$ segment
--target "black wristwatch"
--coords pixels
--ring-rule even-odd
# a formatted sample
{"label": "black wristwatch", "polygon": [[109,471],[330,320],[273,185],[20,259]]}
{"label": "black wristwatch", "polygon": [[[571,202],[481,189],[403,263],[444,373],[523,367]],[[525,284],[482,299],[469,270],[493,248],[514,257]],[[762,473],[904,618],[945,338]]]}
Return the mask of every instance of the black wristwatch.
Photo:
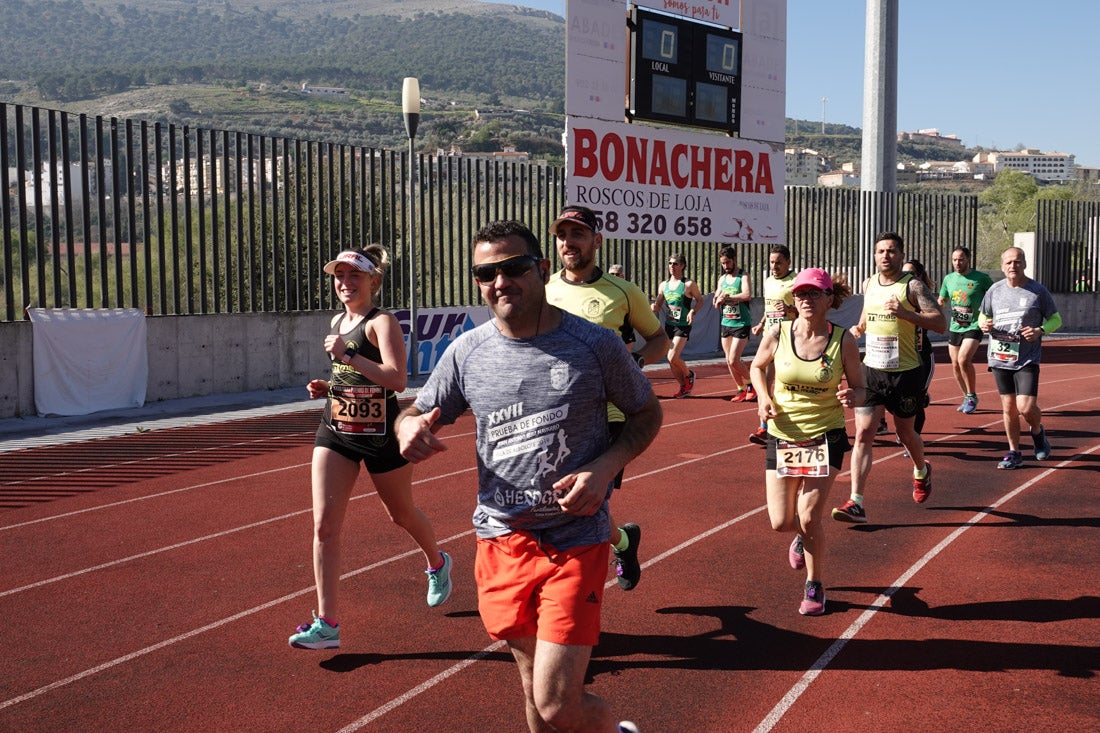
{"label": "black wristwatch", "polygon": [[340,358],[343,363],[350,365],[351,360],[356,356],[357,350],[353,347],[349,346]]}
{"label": "black wristwatch", "polygon": [[644,359],[643,355],[639,352],[632,352],[632,356],[640,369],[644,367]]}

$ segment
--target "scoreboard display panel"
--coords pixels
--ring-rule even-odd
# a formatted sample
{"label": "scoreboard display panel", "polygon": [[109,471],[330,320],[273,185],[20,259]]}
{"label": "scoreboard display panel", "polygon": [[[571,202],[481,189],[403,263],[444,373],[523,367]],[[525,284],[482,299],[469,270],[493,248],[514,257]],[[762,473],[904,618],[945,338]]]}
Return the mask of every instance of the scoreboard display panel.
{"label": "scoreboard display panel", "polygon": [[630,21],[630,78],[627,116],[631,121],[638,119],[720,130],[734,136],[740,131],[740,111],[742,34],[728,29],[634,6]]}

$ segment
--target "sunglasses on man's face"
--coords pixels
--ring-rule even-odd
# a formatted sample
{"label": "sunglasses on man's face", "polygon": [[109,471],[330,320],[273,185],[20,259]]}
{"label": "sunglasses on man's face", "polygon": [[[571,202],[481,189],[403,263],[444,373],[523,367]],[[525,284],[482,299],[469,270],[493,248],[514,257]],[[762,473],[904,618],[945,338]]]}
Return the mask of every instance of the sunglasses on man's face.
{"label": "sunglasses on man's face", "polygon": [[485,284],[492,283],[496,278],[498,273],[509,279],[513,279],[521,277],[535,267],[540,259],[530,255],[520,255],[496,262],[473,265],[471,269],[474,278],[477,282]]}

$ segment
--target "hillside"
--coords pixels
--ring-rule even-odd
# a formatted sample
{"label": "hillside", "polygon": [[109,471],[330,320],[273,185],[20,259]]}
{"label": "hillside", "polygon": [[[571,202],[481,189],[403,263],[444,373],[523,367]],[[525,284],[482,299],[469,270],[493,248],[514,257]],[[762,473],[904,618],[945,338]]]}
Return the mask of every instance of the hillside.
{"label": "hillside", "polygon": [[33,80],[44,97],[64,102],[104,95],[150,84],[209,82],[298,82],[308,79],[317,84],[343,86],[361,90],[395,90],[405,76],[418,76],[428,88],[494,95],[521,95],[535,99],[559,98],[564,84],[564,20],[549,14],[465,0],[442,2],[361,2],[355,15],[336,15],[328,10],[347,10],[356,3],[292,0],[255,2],[159,0],[132,4],[66,0],[4,0],[4,35],[22,41],[0,45],[0,66],[9,78]]}
{"label": "hillside", "polygon": [[[4,0],[4,36],[22,41],[0,45],[0,66],[10,81],[0,81],[0,99],[94,115],[131,117],[211,128],[392,148],[407,143],[400,111],[400,85],[404,76],[418,76],[425,106],[416,144],[426,152],[457,145],[468,151],[497,150],[507,144],[541,157],[560,162],[564,104],[564,19],[543,11],[471,0],[144,0],[128,3],[115,0]],[[814,149],[840,163],[859,160],[860,129],[842,125],[827,125],[823,136],[818,122],[787,120],[787,145]],[[899,146],[899,160],[956,160],[974,153],[945,146]],[[323,98],[299,93],[302,83],[347,88],[345,98]],[[490,121],[476,114],[495,111]]]}
{"label": "hillside", "polygon": [[[564,20],[545,11],[466,0],[148,0],[131,4],[106,0],[5,0],[4,36],[21,38],[21,44],[0,44],[0,66],[10,81],[0,82],[0,99],[99,115],[139,117],[164,122],[383,147],[399,146],[406,140],[399,108],[402,78],[418,76],[425,105],[418,140],[425,150],[456,144],[470,150],[496,150],[508,143],[535,153],[560,157],[564,82]],[[320,99],[297,92],[304,83],[348,89],[346,99]],[[475,125],[476,110],[523,109],[527,112]]]}

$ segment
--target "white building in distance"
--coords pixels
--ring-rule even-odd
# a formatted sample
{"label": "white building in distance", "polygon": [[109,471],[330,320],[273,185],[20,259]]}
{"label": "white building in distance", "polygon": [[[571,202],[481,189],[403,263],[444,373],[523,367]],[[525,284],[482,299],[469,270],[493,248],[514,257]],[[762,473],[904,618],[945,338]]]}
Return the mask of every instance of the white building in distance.
{"label": "white building in distance", "polygon": [[1017,170],[1028,174],[1040,181],[1061,183],[1075,180],[1076,176],[1074,155],[1057,152],[1045,153],[1035,149],[1028,148],[1020,151],[980,153],[973,158],[974,163],[990,163],[995,173],[1006,169]]}
{"label": "white building in distance", "polygon": [[785,148],[785,185],[805,185],[812,186],[818,184],[818,176],[827,171],[828,167],[825,157],[813,150],[807,149]]}

